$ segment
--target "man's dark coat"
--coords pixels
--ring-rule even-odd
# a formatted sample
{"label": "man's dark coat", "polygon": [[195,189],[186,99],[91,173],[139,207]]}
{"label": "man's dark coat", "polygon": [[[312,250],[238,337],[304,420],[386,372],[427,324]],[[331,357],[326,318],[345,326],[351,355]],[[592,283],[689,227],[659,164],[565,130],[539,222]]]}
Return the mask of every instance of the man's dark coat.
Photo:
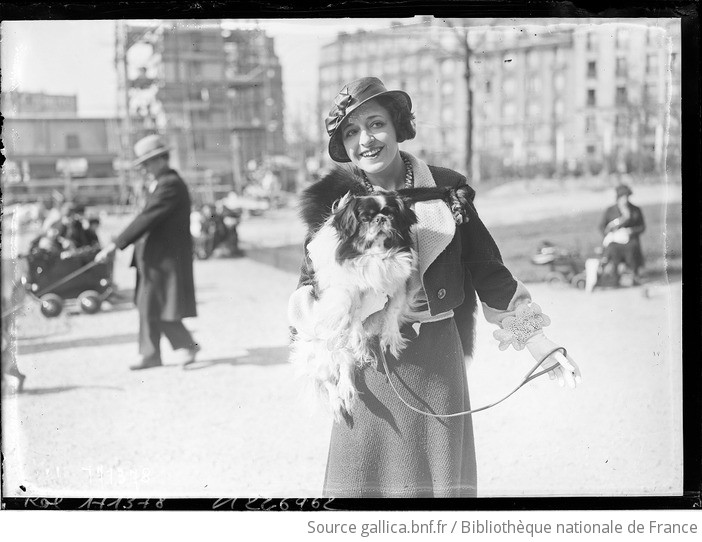
{"label": "man's dark coat", "polygon": [[146,314],[151,319],[170,321],[196,316],[196,306],[193,273],[193,251],[190,224],[191,201],[186,184],[176,171],[164,168],[156,177],[157,183],[155,188],[148,196],[144,208],[116,239],[115,243],[121,249],[135,243],[132,265],[137,268],[137,292],[142,288],[141,295],[135,296],[141,314]]}

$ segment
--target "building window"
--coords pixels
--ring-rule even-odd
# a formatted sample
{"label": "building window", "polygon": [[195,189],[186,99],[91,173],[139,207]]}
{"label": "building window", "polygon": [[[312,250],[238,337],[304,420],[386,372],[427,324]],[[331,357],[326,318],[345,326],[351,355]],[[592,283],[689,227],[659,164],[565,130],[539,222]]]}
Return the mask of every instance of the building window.
{"label": "building window", "polygon": [[541,81],[539,77],[535,75],[535,76],[530,77],[528,81],[528,88],[529,92],[534,93],[539,93],[541,90]]}
{"label": "building window", "polygon": [[529,117],[534,118],[535,118],[539,117],[540,113],[540,107],[538,102],[536,101],[530,101],[527,106],[527,110]]}
{"label": "building window", "polygon": [[590,78],[596,78],[597,72],[596,65],[596,61],[588,61],[587,68],[587,77]]}
{"label": "building window", "polygon": [[562,100],[557,100],[555,103],[554,107],[556,115],[559,118],[563,117],[564,113],[564,104]]}
{"label": "building window", "polygon": [[627,67],[626,58],[624,57],[618,57],[616,60],[616,76],[623,77],[627,75]]}
{"label": "building window", "polygon": [[629,42],[629,32],[625,29],[617,29],[616,34],[616,48],[623,49],[627,47]]}
{"label": "building window", "polygon": [[502,130],[501,138],[504,144],[512,141],[513,137],[513,129],[510,127],[504,127]]}
{"label": "building window", "polygon": [[409,56],[404,59],[403,64],[403,70],[408,73],[416,72],[418,68],[417,57],[415,56]]}
{"label": "building window", "polygon": [[510,78],[505,78],[503,82],[503,91],[505,95],[510,96],[514,95],[515,91],[515,81],[513,77],[508,77]]}
{"label": "building window", "polygon": [[452,125],[455,120],[455,111],[453,107],[445,107],[442,111],[441,118],[442,116],[442,122],[446,125]]}
{"label": "building window", "polygon": [[627,91],[626,87],[617,87],[616,92],[616,96],[615,100],[617,105],[625,105],[627,102]]}
{"label": "building window", "polygon": [[554,86],[557,91],[561,91],[563,90],[565,81],[564,76],[562,72],[560,72],[555,75],[554,80]]}
{"label": "building window", "polygon": [[594,31],[588,31],[588,32],[586,36],[586,47],[588,51],[593,51],[597,48],[598,42],[598,38],[597,34],[594,33]]}
{"label": "building window", "polygon": [[78,135],[74,134],[67,134],[65,139],[66,145],[66,150],[77,150],[80,148],[80,144]]}
{"label": "building window", "polygon": [[596,93],[595,89],[588,89],[587,92],[587,100],[586,104],[589,106],[595,106],[596,104]]}
{"label": "building window", "polygon": [[525,54],[526,58],[526,63],[529,68],[537,68],[539,64],[539,55],[537,51],[531,50],[527,50]]}
{"label": "building window", "polygon": [[534,125],[527,125],[526,130],[526,140],[531,143],[535,141],[536,131]]}
{"label": "building window", "polygon": [[586,119],[586,127],[585,125],[586,132],[591,133],[591,134],[596,132],[596,120],[594,116],[587,116]]}
{"label": "building window", "polygon": [[441,66],[441,71],[444,76],[450,76],[454,73],[455,69],[455,63],[454,61],[449,59],[449,60],[444,61]]}
{"label": "building window", "polygon": [[591,156],[595,154],[596,150],[596,149],[595,145],[587,145],[586,150],[587,154]]}
{"label": "building window", "polygon": [[489,80],[488,79],[485,83],[485,92],[489,94],[491,91],[491,81]]}

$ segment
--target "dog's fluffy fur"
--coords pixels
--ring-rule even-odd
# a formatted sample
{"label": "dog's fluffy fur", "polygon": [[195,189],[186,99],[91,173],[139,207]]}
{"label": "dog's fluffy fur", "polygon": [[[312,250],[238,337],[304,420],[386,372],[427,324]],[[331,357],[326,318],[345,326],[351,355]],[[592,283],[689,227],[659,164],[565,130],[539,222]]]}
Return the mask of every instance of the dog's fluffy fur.
{"label": "dog's fluffy fur", "polygon": [[[330,407],[337,421],[348,416],[358,393],[355,384],[355,367],[377,362],[374,346],[397,357],[407,343],[400,331],[401,325],[415,320],[416,291],[408,291],[409,278],[417,264],[417,255],[411,244],[411,229],[416,223],[416,216],[410,207],[411,202],[432,199],[447,199],[448,190],[438,188],[406,190],[365,195],[365,189],[359,181],[344,170],[337,169],[323,181],[306,189],[301,200],[301,215],[313,233],[307,248],[314,274],[316,298],[313,320],[306,333],[298,333],[291,347],[291,361],[311,378],[319,395]],[[369,301],[387,296],[386,305],[368,308]],[[343,190],[346,194],[339,200],[332,199]]]}

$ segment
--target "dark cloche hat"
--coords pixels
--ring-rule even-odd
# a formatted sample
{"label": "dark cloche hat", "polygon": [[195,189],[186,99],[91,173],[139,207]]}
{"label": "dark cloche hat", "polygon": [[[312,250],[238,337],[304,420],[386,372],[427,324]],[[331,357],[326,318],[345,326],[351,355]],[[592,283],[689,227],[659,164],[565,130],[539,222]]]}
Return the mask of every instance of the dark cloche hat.
{"label": "dark cloche hat", "polygon": [[616,197],[619,198],[625,195],[627,196],[631,196],[632,195],[632,191],[630,187],[628,185],[624,184],[619,184],[621,185],[616,186],[615,190],[616,194]]}
{"label": "dark cloche hat", "polygon": [[383,95],[395,100],[411,111],[412,103],[408,94],[400,90],[394,90],[388,91],[380,79],[373,77],[364,77],[345,85],[334,100],[334,104],[325,120],[326,129],[330,139],[328,149],[330,157],[337,162],[350,162],[345,149],[341,140],[341,133],[337,130],[350,113],[369,100]]}

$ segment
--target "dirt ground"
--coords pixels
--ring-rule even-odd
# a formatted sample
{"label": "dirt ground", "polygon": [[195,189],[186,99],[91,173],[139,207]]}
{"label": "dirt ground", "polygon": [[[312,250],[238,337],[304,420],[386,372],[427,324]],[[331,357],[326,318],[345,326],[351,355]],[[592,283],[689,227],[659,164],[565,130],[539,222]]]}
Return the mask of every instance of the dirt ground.
{"label": "dirt ground", "polygon": [[[313,407],[287,361],[286,303],[298,276],[249,259],[219,259],[195,262],[199,317],[186,322],[204,348],[198,363],[187,370],[175,365],[134,373],[126,368],[136,357],[137,314],[127,302],[94,315],[68,314],[46,321],[32,304],[19,320],[17,351],[19,367],[28,375],[24,394],[6,393],[2,398],[3,495],[8,496],[170,496],[175,497],[234,496],[300,497],[320,495],[331,423],[325,413]],[[682,491],[681,320],[681,282],[587,292],[531,283],[532,295],[554,322],[546,334],[566,346],[583,371],[583,384],[576,390],[562,389],[545,377],[530,383],[503,404],[474,416],[480,496],[676,495]],[[490,327],[479,314],[476,355],[469,365],[468,378],[473,406],[480,406],[506,394],[533,364],[527,352],[499,352]],[[298,239],[299,231],[286,213],[266,217],[260,244],[287,244]],[[116,282],[126,290],[134,286],[127,253],[120,253],[116,266]],[[252,220],[241,231],[245,243],[257,226]]]}

